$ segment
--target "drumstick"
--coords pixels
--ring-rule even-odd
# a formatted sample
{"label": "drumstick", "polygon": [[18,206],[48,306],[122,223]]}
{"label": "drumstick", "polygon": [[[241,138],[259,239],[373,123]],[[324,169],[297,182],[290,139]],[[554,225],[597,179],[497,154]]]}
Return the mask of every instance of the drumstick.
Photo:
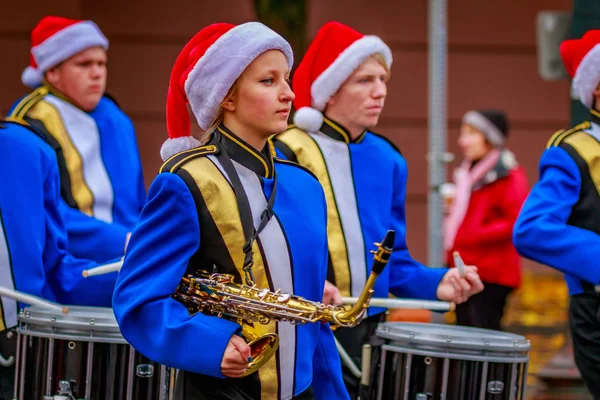
{"label": "drumstick", "polygon": [[453,254],[453,258],[455,266],[458,270],[461,277],[465,277],[466,273],[466,268],[464,262],[460,256],[460,255],[458,251],[454,251]]}
{"label": "drumstick", "polygon": [[0,296],[8,297],[20,302],[32,305],[37,305],[44,308],[65,314],[69,312],[68,308],[43,299],[38,297],[20,292],[4,287],[0,286]]}
{"label": "drumstick", "polygon": [[[406,299],[386,298],[372,298],[369,303],[369,307],[380,307],[394,309],[394,308],[417,309],[422,309],[434,311],[454,311],[455,304],[453,303],[443,301],[421,300]],[[342,303],[351,305],[356,303],[358,301],[358,297],[342,297]]]}
{"label": "drumstick", "polygon": [[112,272],[119,271],[123,263],[123,259],[119,260],[119,261],[107,264],[86,270],[82,270],[82,276],[85,278],[92,276],[107,274]]}

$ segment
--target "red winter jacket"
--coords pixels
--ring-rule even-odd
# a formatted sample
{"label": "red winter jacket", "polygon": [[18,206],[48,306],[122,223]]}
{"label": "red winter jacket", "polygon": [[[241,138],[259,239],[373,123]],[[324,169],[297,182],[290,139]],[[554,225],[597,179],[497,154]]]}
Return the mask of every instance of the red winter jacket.
{"label": "red winter jacket", "polygon": [[467,211],[463,221],[457,232],[453,248],[447,253],[448,265],[454,267],[451,255],[453,251],[458,251],[466,265],[475,265],[483,282],[498,284],[514,288],[518,287],[521,282],[521,260],[512,242],[512,233],[514,224],[528,193],[528,185],[526,175],[523,168],[519,166],[510,171],[508,175],[480,188],[472,193]]}

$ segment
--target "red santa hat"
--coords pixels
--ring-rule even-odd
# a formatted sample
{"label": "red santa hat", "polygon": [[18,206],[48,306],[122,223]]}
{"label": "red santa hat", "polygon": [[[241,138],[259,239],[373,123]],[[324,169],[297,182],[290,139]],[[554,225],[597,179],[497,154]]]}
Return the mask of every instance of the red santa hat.
{"label": "red santa hat", "polygon": [[579,100],[588,108],[592,107],[594,98],[593,93],[600,82],[600,30],[591,30],[583,34],[583,38],[563,41],[560,47],[560,53],[567,71],[573,79],[572,84],[574,92]]}
{"label": "red santa hat", "polygon": [[200,146],[200,142],[190,135],[190,124],[186,106],[188,102],[199,125],[203,130],[207,130],[214,119],[221,103],[235,82],[252,61],[267,50],[280,50],[285,56],[290,70],[293,64],[293,52],[288,42],[278,34],[259,22],[249,22],[237,26],[226,23],[213,24],[201,30],[188,42],[177,58],[171,74],[166,107],[166,115],[169,138],[161,147],[161,158],[165,160],[179,152]]}
{"label": "red santa hat", "polygon": [[382,54],[388,68],[391,68],[392,60],[392,53],[389,47],[377,36],[365,35],[339,22],[329,22],[323,25],[310,45],[303,59],[298,66],[294,74],[292,85],[295,96],[294,105],[297,110],[294,116],[294,123],[301,129],[311,132],[318,131],[322,124],[323,120],[322,112],[325,108],[328,101],[338,90],[351,74],[369,57],[375,54]]}
{"label": "red santa hat", "polygon": [[107,50],[109,42],[95,23],[90,21],[77,20],[54,16],[43,17],[32,32],[31,37],[32,46],[30,54],[30,66],[25,69],[22,74],[22,82],[28,87],[36,87],[41,84],[45,72],[78,53],[86,49],[99,46]]}

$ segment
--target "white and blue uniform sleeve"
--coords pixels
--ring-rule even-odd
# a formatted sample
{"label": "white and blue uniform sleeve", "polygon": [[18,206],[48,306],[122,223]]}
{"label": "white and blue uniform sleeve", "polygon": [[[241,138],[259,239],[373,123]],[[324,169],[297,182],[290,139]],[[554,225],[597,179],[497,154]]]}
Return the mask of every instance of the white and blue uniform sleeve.
{"label": "white and blue uniform sleeve", "polygon": [[407,164],[403,157],[399,156],[396,166],[397,170],[395,176],[392,210],[392,224],[391,229],[396,230],[394,250],[389,260],[387,267],[390,271],[390,292],[394,295],[399,297],[429,299],[433,300],[437,299],[437,288],[448,268],[428,268],[412,258],[409,252],[406,241],[406,222],[405,209],[407,173]]}
{"label": "white and blue uniform sleeve", "polygon": [[565,150],[559,147],[552,147],[543,152],[539,166],[540,179],[532,189],[522,209],[514,227],[513,240],[517,251],[523,256],[557,269],[565,273],[596,285],[600,283],[600,235],[588,230],[567,224],[574,205],[578,202],[581,184],[581,176],[577,164]]}
{"label": "white and blue uniform sleeve", "polygon": [[[240,332],[240,325],[225,319],[198,313],[191,317],[186,307],[171,297],[187,269],[189,260],[200,246],[200,228],[194,198],[183,180],[175,174],[163,173],[157,176],[150,189],[148,202],[142,211],[139,223],[132,235],[123,267],[120,271],[113,298],[113,308],[123,336],[141,353],[162,364],[188,371],[223,378],[220,367],[225,349],[232,335]],[[197,350],[189,346],[194,343],[198,344]]]}

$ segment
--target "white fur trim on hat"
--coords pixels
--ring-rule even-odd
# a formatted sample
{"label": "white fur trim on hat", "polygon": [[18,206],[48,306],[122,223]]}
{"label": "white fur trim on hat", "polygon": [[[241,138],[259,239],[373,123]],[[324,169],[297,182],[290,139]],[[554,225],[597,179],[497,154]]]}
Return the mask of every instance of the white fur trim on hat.
{"label": "white fur trim on hat", "polygon": [[[30,50],[37,64],[37,70],[29,67],[22,73],[22,80],[25,85],[32,87],[39,86],[42,82],[43,74],[48,70],[84,50],[89,48],[98,46],[107,50],[109,44],[107,39],[103,34],[95,23],[91,21],[82,21],[64,28]],[[32,75],[31,70],[37,71],[37,75]]]}
{"label": "white fur trim on hat", "polygon": [[294,124],[299,128],[307,132],[313,133],[319,131],[322,125],[323,121],[323,115],[320,111],[310,107],[302,107],[296,111],[293,118]]}
{"label": "white fur trim on hat", "polygon": [[477,129],[482,132],[489,142],[495,147],[503,147],[506,141],[505,137],[497,127],[489,120],[483,115],[478,112],[474,111],[468,111],[463,117],[463,123],[471,125]]}
{"label": "white fur trim on hat", "polygon": [[577,97],[587,108],[591,108],[593,104],[593,93],[600,82],[600,44],[597,44],[584,56],[577,69],[572,82],[573,89]]}
{"label": "white fur trim on hat", "polygon": [[323,112],[328,101],[332,97],[351,74],[370,56],[378,53],[382,54],[387,64],[388,68],[391,68],[392,62],[392,53],[389,47],[377,36],[364,36],[347,47],[335,60],[332,64],[315,79],[311,86],[311,102],[313,107]]}
{"label": "white fur trim on hat", "polygon": [[199,147],[202,145],[200,141],[191,136],[178,137],[180,138],[167,139],[163,144],[161,148],[160,153],[162,160],[165,161],[177,153]]}
{"label": "white fur trim on hat", "polygon": [[290,45],[284,38],[259,22],[249,22],[237,26],[226,32],[210,46],[189,73],[185,83],[185,90],[192,110],[201,128],[206,130],[214,118],[219,106],[236,80],[254,59],[268,50],[280,50],[285,54],[290,71],[293,65],[293,53]]}

